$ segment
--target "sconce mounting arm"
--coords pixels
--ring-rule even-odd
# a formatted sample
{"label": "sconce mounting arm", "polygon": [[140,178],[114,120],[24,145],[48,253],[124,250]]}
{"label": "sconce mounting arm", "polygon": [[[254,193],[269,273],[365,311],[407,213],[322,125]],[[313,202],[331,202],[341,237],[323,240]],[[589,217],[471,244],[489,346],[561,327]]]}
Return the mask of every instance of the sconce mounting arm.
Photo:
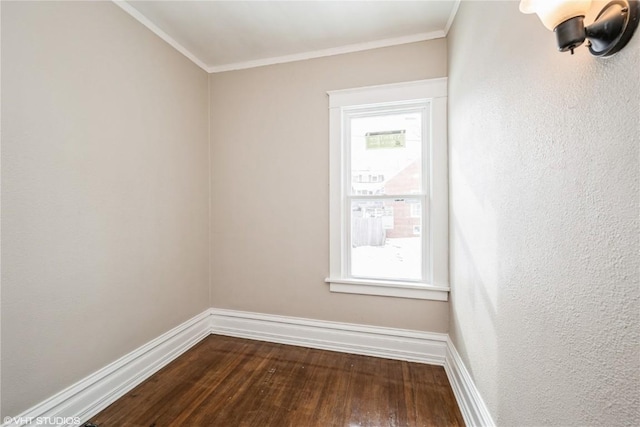
{"label": "sconce mounting arm", "polygon": [[637,28],[640,14],[640,2],[634,0],[630,1],[622,0],[614,0],[607,4],[600,12],[593,23],[585,29],[586,37],[589,41],[589,50],[593,56],[605,57],[613,55],[625,46],[632,37],[635,30]]}

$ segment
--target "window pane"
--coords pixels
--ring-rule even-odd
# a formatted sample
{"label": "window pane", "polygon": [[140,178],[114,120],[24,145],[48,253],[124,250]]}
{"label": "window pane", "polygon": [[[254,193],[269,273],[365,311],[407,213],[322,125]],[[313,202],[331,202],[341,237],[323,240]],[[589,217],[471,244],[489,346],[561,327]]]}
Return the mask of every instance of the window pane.
{"label": "window pane", "polygon": [[373,112],[365,117],[350,117],[351,177],[351,195],[379,195],[412,194],[421,192],[422,172],[421,166],[422,158],[422,110],[414,111],[379,114]]}
{"label": "window pane", "polygon": [[422,240],[421,235],[422,211],[420,199],[386,199],[384,200],[351,200],[351,243],[350,254],[351,276],[365,278],[422,280]]}

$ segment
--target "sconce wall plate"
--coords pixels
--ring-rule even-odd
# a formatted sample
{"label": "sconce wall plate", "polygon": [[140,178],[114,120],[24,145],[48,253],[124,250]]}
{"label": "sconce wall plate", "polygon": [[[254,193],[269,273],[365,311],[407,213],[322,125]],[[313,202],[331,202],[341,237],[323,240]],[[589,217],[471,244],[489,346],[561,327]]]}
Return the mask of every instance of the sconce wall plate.
{"label": "sconce wall plate", "polygon": [[640,2],[636,1],[630,1],[616,0],[609,3],[601,10],[593,24],[585,28],[586,37],[589,41],[589,50],[592,55],[605,57],[613,55],[625,46],[631,39],[638,24],[640,13]]}

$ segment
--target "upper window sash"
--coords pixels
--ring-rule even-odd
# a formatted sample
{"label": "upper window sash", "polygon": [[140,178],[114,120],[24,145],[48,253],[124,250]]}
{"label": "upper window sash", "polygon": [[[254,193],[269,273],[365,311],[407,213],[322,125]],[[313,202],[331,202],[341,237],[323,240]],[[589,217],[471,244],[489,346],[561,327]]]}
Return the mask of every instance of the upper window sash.
{"label": "upper window sash", "polygon": [[429,145],[430,125],[429,121],[431,105],[428,99],[416,99],[409,101],[386,103],[383,105],[376,105],[340,107],[342,119],[342,142],[344,146],[343,151],[344,160],[343,165],[344,183],[343,194],[348,197],[353,196],[361,196],[351,192],[352,161],[351,123],[351,119],[366,117],[385,116],[391,114],[395,114],[420,113],[422,122],[421,124],[422,132],[420,146],[421,166],[422,164],[421,172],[420,187],[416,193],[386,193],[379,196],[398,196],[407,197],[411,196],[416,197],[428,195],[429,183],[429,173],[428,169],[429,159]]}

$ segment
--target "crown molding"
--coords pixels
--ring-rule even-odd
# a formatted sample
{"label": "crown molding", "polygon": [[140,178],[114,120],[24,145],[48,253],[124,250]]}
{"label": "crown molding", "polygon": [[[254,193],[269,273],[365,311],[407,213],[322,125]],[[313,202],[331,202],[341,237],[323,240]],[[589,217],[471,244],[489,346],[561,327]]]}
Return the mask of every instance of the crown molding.
{"label": "crown molding", "polygon": [[440,30],[432,32],[423,33],[362,43],[352,44],[331,48],[275,57],[263,58],[263,59],[213,66],[208,69],[209,73],[214,73],[246,69],[283,63],[299,61],[368,50],[405,44],[441,38],[446,36],[445,31]]}
{"label": "crown molding", "polygon": [[147,18],[140,12],[124,0],[112,0],[112,2],[150,30],[171,46],[205,71],[210,72],[208,69],[209,67],[195,55],[179,43]]}
{"label": "crown molding", "polygon": [[448,35],[450,29],[454,21],[460,5],[461,0],[455,0],[454,3],[453,7],[444,30],[445,36]]}
{"label": "crown molding", "polygon": [[246,69],[291,62],[299,61],[362,51],[442,38],[446,37],[448,31],[452,23],[461,0],[456,0],[445,29],[399,37],[346,45],[330,48],[293,54],[218,65],[208,65],[147,18],[125,0],[112,0],[112,2],[194,63],[204,70],[209,73],[215,73]]}

